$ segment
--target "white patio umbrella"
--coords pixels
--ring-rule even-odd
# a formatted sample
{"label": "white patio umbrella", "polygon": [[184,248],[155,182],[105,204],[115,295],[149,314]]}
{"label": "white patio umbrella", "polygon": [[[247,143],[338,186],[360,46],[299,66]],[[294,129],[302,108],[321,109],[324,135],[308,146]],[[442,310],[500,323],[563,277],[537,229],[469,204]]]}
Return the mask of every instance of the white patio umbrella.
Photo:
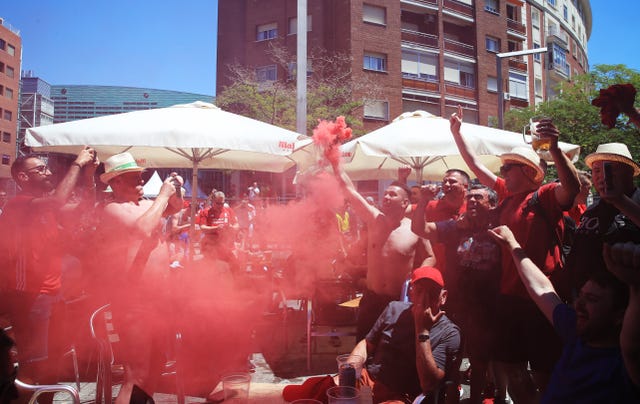
{"label": "white patio umbrella", "polygon": [[[437,117],[424,111],[416,111],[402,114],[387,125],[342,145],[342,157],[345,170],[352,180],[397,179],[397,168],[408,165],[414,170],[410,178],[418,182],[425,180],[440,181],[446,169],[457,168],[464,170],[473,176],[473,174],[461,157],[449,128],[449,120]],[[500,166],[499,155],[509,151],[514,147],[525,145],[522,134],[467,123],[463,123],[461,129],[464,138],[483,164],[496,173]],[[560,142],[560,147],[574,162],[578,159],[580,146]]]}
{"label": "white patio umbrella", "polygon": [[[139,164],[145,167],[193,168],[192,186],[197,189],[197,173],[199,168],[208,168],[283,172],[297,164],[290,156],[295,150],[299,157],[305,153],[301,149],[312,142],[309,137],[266,123],[224,111],[212,104],[199,102],[163,108],[137,111],[31,128],[27,130],[25,144],[37,150],[77,154],[83,145],[95,147],[101,160],[125,151],[131,152]],[[192,195],[192,218],[195,212],[197,194]]]}

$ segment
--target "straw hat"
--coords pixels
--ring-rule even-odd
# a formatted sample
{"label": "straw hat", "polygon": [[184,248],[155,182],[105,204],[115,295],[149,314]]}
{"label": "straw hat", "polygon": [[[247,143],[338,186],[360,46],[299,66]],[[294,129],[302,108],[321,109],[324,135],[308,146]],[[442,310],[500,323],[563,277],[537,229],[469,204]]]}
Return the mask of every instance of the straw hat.
{"label": "straw hat", "polygon": [[544,171],[540,164],[540,158],[538,154],[530,147],[519,146],[514,148],[508,153],[504,153],[500,155],[501,160],[503,163],[510,161],[514,161],[526,165],[535,169],[536,171],[536,175],[533,181],[541,181],[544,177]]}
{"label": "straw hat", "polygon": [[598,146],[595,152],[585,157],[585,163],[591,168],[596,161],[609,161],[620,162],[631,166],[634,170],[634,176],[640,175],[640,167],[633,159],[626,145],[622,143],[606,143]]}
{"label": "straw hat", "polygon": [[122,174],[130,172],[139,172],[144,171],[144,168],[137,165],[137,163],[131,154],[127,152],[113,155],[104,162],[105,172],[100,177],[100,179],[103,183],[108,184],[110,180]]}

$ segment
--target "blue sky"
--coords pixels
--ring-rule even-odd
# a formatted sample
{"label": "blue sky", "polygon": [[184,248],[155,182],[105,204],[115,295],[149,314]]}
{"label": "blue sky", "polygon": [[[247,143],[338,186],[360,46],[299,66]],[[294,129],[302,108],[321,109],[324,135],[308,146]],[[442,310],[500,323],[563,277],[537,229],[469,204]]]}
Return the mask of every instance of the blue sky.
{"label": "blue sky", "polygon": [[[131,86],[192,92],[212,95],[215,91],[217,0],[112,0],[108,1],[58,0],[7,1],[0,6],[0,17],[20,31],[23,42],[23,70],[32,70],[35,75],[53,84],[82,84]],[[588,49],[590,64],[623,64],[640,71],[640,54],[637,50],[637,26],[640,13],[640,2],[636,0],[592,0],[593,27]]]}

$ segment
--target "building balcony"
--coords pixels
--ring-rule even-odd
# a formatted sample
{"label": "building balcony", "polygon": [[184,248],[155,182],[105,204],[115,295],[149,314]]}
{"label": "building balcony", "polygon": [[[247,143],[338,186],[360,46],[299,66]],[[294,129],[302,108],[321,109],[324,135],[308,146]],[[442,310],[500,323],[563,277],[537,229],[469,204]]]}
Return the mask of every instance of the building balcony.
{"label": "building balcony", "polygon": [[473,18],[473,7],[469,5],[453,0],[442,0],[443,4],[443,11],[452,11],[455,13],[460,14],[464,16],[469,18]]}
{"label": "building balcony", "polygon": [[568,35],[560,30],[554,27],[550,27],[547,38],[547,43],[551,42],[556,43],[561,46],[566,50],[568,46]]}
{"label": "building balcony", "polygon": [[554,81],[558,82],[567,80],[570,76],[570,66],[567,64],[549,63],[549,77]]}
{"label": "building balcony", "polygon": [[401,29],[401,40],[425,46],[432,48],[437,49],[439,48],[438,43],[438,35],[429,34],[405,29]]}
{"label": "building balcony", "polygon": [[474,58],[476,57],[475,52],[475,47],[472,45],[445,38],[444,41],[444,47],[445,51],[456,53],[461,55],[469,57]]}
{"label": "building balcony", "polygon": [[525,58],[519,58],[513,57],[508,59],[508,63],[509,67],[520,71],[527,72],[528,70],[528,65]]}
{"label": "building balcony", "polygon": [[439,2],[441,0],[412,0],[408,1],[401,1],[401,3],[409,3],[428,6],[428,7],[436,9],[438,8]]}
{"label": "building balcony", "polygon": [[416,89],[438,93],[440,92],[439,82],[437,82],[421,79],[417,77],[408,75],[403,75],[402,84],[403,88],[407,88]]}
{"label": "building balcony", "polygon": [[526,34],[526,26],[519,22],[514,20],[508,19],[507,20],[507,26],[508,30],[512,30],[518,34],[525,36]]}
{"label": "building balcony", "polygon": [[445,94],[468,99],[475,99],[476,95],[476,91],[475,88],[470,88],[447,82],[445,85]]}

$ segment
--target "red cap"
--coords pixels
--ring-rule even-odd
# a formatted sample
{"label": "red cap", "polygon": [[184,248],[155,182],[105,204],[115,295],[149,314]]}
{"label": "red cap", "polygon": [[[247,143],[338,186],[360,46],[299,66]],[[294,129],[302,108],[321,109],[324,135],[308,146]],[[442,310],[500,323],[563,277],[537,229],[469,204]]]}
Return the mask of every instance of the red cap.
{"label": "red cap", "polygon": [[308,378],[302,385],[288,385],[284,387],[282,395],[285,400],[290,402],[299,399],[303,399],[305,398],[318,400],[326,404],[328,400],[326,392],[329,388],[335,386],[333,379],[330,375],[326,376],[316,376]]}
{"label": "red cap", "polygon": [[428,279],[434,282],[440,286],[440,287],[444,287],[444,281],[441,272],[437,269],[433,267],[428,266],[424,266],[414,270],[411,277],[411,282],[413,285],[416,281],[424,279]]}

